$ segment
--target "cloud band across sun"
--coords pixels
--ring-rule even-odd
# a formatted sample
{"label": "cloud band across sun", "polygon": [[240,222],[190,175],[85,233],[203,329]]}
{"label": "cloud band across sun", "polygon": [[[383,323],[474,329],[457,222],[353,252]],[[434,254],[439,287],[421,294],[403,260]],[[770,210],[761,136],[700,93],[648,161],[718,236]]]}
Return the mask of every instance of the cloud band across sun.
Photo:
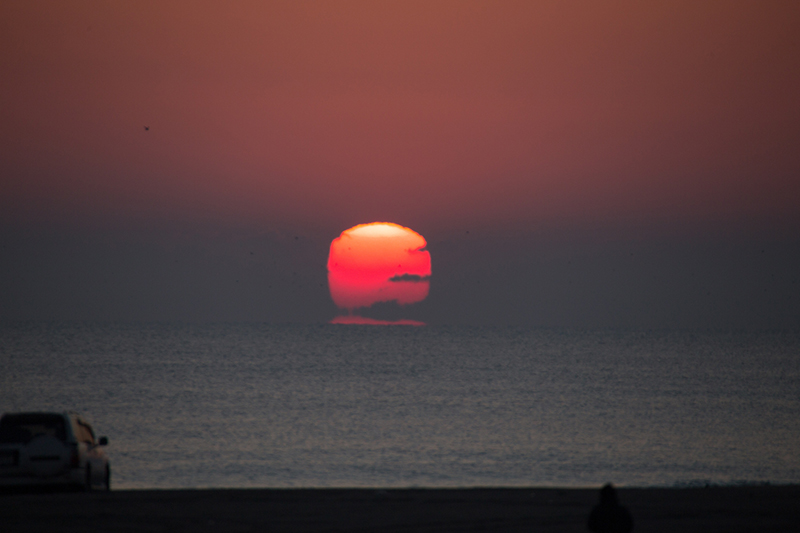
{"label": "cloud band across sun", "polygon": [[422,276],[415,274],[407,274],[395,275],[388,280],[391,282],[402,282],[406,281],[415,282],[426,282],[430,280],[430,276]]}

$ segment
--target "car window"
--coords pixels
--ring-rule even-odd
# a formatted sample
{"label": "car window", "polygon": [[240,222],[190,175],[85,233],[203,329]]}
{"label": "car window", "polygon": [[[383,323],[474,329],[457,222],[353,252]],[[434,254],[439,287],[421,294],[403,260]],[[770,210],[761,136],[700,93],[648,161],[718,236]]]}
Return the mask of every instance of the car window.
{"label": "car window", "polygon": [[93,445],[95,442],[93,432],[91,428],[86,424],[79,421],[77,425],[78,431],[77,439],[81,442],[84,442]]}
{"label": "car window", "polygon": [[48,414],[15,414],[3,416],[0,420],[0,443],[8,443],[27,444],[30,440],[41,435],[49,435],[62,441],[66,441],[66,436],[64,420],[60,415]]}

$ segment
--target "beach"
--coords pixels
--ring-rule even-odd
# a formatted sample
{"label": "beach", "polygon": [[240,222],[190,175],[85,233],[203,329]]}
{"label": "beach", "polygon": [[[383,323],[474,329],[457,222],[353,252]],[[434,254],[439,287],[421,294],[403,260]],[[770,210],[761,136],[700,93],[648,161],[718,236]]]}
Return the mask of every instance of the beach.
{"label": "beach", "polygon": [[[353,531],[398,532],[402,531],[459,532],[471,531],[550,532],[586,531],[587,516],[597,501],[598,489],[510,488],[512,489],[267,489],[132,490],[114,491],[108,493],[36,493],[0,495],[0,522],[5,532],[50,531],[75,532],[83,531],[222,532],[270,531],[279,532]],[[666,489],[618,489],[620,501],[633,515],[635,531],[651,532],[800,531],[800,486],[761,486]]]}

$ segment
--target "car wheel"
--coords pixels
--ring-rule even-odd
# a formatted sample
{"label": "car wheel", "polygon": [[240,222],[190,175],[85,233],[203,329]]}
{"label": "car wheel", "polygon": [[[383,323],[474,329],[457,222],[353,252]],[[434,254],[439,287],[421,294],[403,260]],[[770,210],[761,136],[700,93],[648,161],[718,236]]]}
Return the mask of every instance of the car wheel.
{"label": "car wheel", "polygon": [[111,488],[111,471],[110,466],[107,466],[106,470],[105,479],[105,490],[110,492]]}
{"label": "car wheel", "polygon": [[92,488],[91,467],[87,465],[86,470],[85,491],[87,492],[91,492]]}

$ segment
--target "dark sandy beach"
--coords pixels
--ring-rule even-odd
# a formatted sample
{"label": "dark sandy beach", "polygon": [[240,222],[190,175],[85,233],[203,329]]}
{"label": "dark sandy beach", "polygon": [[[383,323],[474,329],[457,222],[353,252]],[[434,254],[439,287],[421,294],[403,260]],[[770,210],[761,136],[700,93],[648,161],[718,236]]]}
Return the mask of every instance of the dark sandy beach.
{"label": "dark sandy beach", "polygon": [[[245,531],[383,531],[387,532],[420,531],[463,532],[468,531],[549,532],[586,531],[586,519],[597,498],[597,490],[569,489],[316,489],[144,490],[86,494],[80,493],[0,494],[0,531],[162,531],[166,532]],[[632,513],[635,523],[634,531],[668,532],[759,531],[800,531],[800,486],[759,486],[755,487],[718,487],[687,489],[619,489],[620,500]]]}

